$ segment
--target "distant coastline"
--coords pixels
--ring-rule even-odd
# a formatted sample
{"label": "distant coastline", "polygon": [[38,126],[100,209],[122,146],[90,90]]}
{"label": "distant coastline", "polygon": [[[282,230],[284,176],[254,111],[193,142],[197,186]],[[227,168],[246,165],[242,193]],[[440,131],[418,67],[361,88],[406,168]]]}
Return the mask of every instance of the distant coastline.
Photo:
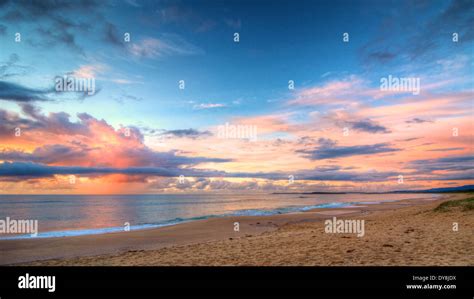
{"label": "distant coastline", "polygon": [[446,188],[437,188],[421,190],[402,190],[386,192],[275,192],[271,194],[304,194],[308,195],[313,194],[388,194],[411,193],[459,193],[474,192],[474,185],[466,185],[462,186]]}

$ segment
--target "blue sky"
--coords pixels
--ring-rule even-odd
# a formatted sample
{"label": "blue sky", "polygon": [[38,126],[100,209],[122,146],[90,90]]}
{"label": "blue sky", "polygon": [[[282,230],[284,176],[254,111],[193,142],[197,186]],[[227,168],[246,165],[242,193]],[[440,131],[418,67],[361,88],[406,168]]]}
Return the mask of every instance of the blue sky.
{"label": "blue sky", "polygon": [[[98,84],[103,89],[92,99],[66,105],[54,104],[44,105],[45,109],[69,111],[72,116],[79,108],[117,124],[133,120],[130,115],[140,115],[142,121],[170,129],[205,126],[233,115],[255,115],[281,109],[278,103],[292,96],[287,87],[289,80],[294,80],[297,87],[307,87],[323,82],[328,74],[356,74],[369,73],[368,77],[379,77],[367,63],[361,49],[379,36],[396,41],[403,39],[434,13],[448,5],[444,0],[428,7],[395,1],[298,1],[294,3],[285,1],[113,1],[105,4],[65,9],[57,8],[59,17],[73,17],[74,27],[67,28],[43,15],[34,22],[27,19],[8,26],[2,40],[1,61],[7,61],[13,52],[21,58],[19,64],[28,65],[31,71],[29,76],[21,78],[21,83],[40,88],[49,88],[53,77],[78,69],[82,65],[104,65],[108,73],[98,76]],[[121,39],[124,32],[130,32],[133,43],[152,38],[173,44],[175,49],[143,57],[132,56],[124,50]],[[62,42],[59,32],[56,37],[42,36],[39,30],[45,30],[59,26],[74,37],[74,44]],[[194,105],[216,103],[227,106],[223,108],[195,110]],[[12,39],[14,32],[22,32],[23,44],[15,44]],[[395,18],[401,13],[413,14],[417,20]],[[6,3],[6,19],[15,11],[11,4]],[[341,43],[343,32],[350,33],[350,43]],[[108,81],[115,79],[130,80],[131,84],[118,84]],[[415,27],[411,28],[391,23],[391,18]],[[178,90],[178,80],[185,80],[186,90]],[[240,33],[240,43],[233,43],[234,32]],[[117,45],[107,37],[109,32],[116,39]],[[385,51],[383,44],[373,51]],[[384,32],[384,26],[389,26],[393,31]],[[123,100],[123,105],[116,105],[117,99]],[[139,105],[132,98],[141,99]],[[390,63],[396,66],[398,59]]]}

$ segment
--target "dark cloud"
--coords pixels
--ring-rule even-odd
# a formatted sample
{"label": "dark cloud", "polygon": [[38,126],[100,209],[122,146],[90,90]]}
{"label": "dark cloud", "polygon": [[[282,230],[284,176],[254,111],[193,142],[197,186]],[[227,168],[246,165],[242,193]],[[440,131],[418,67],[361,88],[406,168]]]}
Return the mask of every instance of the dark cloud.
{"label": "dark cloud", "polygon": [[408,167],[416,170],[420,174],[430,174],[436,171],[466,171],[474,169],[474,156],[467,155],[465,156],[457,156],[449,157],[434,159],[416,160],[408,163]]}
{"label": "dark cloud", "polygon": [[[398,56],[408,63],[416,59],[422,59],[426,62],[434,61],[445,58],[444,52],[439,50],[450,46],[453,32],[459,33],[459,42],[457,47],[469,46],[474,39],[474,16],[474,6],[471,0],[453,0],[441,9],[437,9],[435,14],[428,20],[421,22],[419,18],[420,12],[432,9],[431,5],[439,7],[439,3],[429,3],[421,4],[417,1],[401,1],[395,6],[390,5],[390,14],[385,8],[377,7],[373,9],[380,10],[381,20],[379,24],[377,36],[364,45],[360,50],[364,63],[369,66],[372,64],[379,67],[388,64],[398,62]],[[399,36],[394,44],[394,35]],[[407,30],[407,28],[416,28],[416,30]]]}
{"label": "dark cloud", "polygon": [[444,35],[451,36],[454,31],[460,34],[460,39],[464,42],[472,41],[474,37],[474,27],[471,25],[474,20],[474,6],[472,0],[455,0],[450,2],[450,5],[436,17],[427,24],[426,32],[427,36]]}
{"label": "dark cloud", "polygon": [[175,176],[179,175],[178,173],[162,168],[141,167],[121,168],[97,167],[64,166],[50,166],[42,164],[29,162],[5,162],[0,165],[0,176],[14,176],[37,177],[46,177],[56,175],[76,175],[99,174],[112,174],[116,173],[127,174],[147,174],[161,176]]}
{"label": "dark cloud", "polygon": [[[58,45],[64,45],[74,50],[80,54],[84,55],[84,50],[76,43],[75,34],[64,29],[59,30],[56,28],[46,28],[39,26],[36,30],[42,38],[34,40],[27,40],[31,45],[35,47],[42,47],[46,48]],[[64,27],[58,26],[62,28]]]}
{"label": "dark cloud", "polygon": [[470,170],[456,172],[452,172],[447,174],[435,174],[424,176],[420,176],[414,177],[410,180],[417,181],[449,181],[470,180],[474,180],[474,172],[472,169]]}
{"label": "dark cloud", "polygon": [[470,155],[471,156],[462,156],[446,157],[433,160],[421,160],[424,161],[433,161],[443,163],[474,163],[474,156]]}
{"label": "dark cloud", "polygon": [[[0,166],[0,178],[3,180],[15,177],[35,178],[42,177],[50,177],[56,175],[84,175],[89,176],[115,174],[138,175],[164,177],[178,177],[181,175],[188,177],[198,178],[202,188],[213,183],[205,180],[209,177],[232,178],[259,178],[273,180],[288,180],[288,174],[275,172],[265,173],[261,172],[253,173],[229,173],[222,171],[208,170],[188,168],[148,167],[129,167],[125,168],[105,167],[58,166],[51,166],[39,163],[27,162],[3,162]],[[322,170],[316,169],[312,170],[298,171],[294,173],[295,179],[300,180],[344,181],[383,181],[395,178],[400,173],[390,172],[378,172],[374,171],[364,172],[343,172],[336,170]],[[222,184],[228,184],[223,180],[217,180]],[[217,186],[210,186],[214,189],[223,189]]]}
{"label": "dark cloud", "polygon": [[453,148],[448,148],[432,149],[427,151],[441,152],[448,151],[464,150],[464,148],[460,147],[457,147]]}
{"label": "dark cloud", "polygon": [[370,120],[359,120],[361,121],[349,122],[348,123],[354,130],[372,133],[388,133],[392,132],[385,127],[374,122]]}
{"label": "dark cloud", "polygon": [[[25,75],[27,70],[29,69],[28,67],[17,64],[20,60],[19,56],[15,53],[14,53],[10,55],[8,60],[1,63],[0,66],[0,79],[3,79],[11,77]],[[1,27],[0,30],[1,32]]]}
{"label": "dark cloud", "polygon": [[474,171],[470,170],[470,171],[452,174],[440,176],[433,180],[438,180],[442,181],[447,180],[452,180],[456,181],[461,180],[474,180]]}
{"label": "dark cloud", "polygon": [[[368,171],[364,172],[348,171],[343,170],[338,166],[332,166],[326,167],[319,167],[309,170],[303,170],[295,171],[291,173],[296,181],[309,181],[313,180],[318,181],[355,181],[359,182],[374,181],[384,181],[396,178],[401,173],[395,172],[386,172]],[[225,178],[251,178],[273,180],[289,180],[289,174],[280,172],[236,172],[232,173],[224,172],[210,172],[210,176]]]}
{"label": "dark cloud", "polygon": [[375,133],[391,133],[391,131],[386,127],[377,122],[372,120],[368,118],[363,119],[349,113],[345,113],[341,115],[333,112],[329,112],[322,116],[322,119],[328,120],[329,122],[333,122],[337,127],[351,128],[356,131],[362,132]]}
{"label": "dark cloud", "polygon": [[38,132],[47,132],[48,134],[69,135],[82,135],[87,136],[90,132],[86,122],[88,115],[86,114],[78,114],[78,118],[82,121],[77,123],[71,122],[69,119],[70,115],[64,112],[51,113],[47,116],[41,113],[40,109],[36,106],[26,103],[21,103],[20,105],[22,113],[28,118],[22,117],[15,113],[0,109],[0,137],[13,136],[15,128],[20,128],[24,131],[29,133]]}
{"label": "dark cloud", "polygon": [[295,174],[295,179],[302,180],[334,181],[342,181],[365,182],[369,181],[372,182],[388,181],[397,177],[401,173],[393,172],[385,172],[369,171],[365,172],[343,171],[334,170],[332,171],[318,171],[317,169],[313,171],[307,171]]}
{"label": "dark cloud", "polygon": [[6,138],[14,136],[15,131],[16,127],[21,129],[35,127],[35,122],[28,119],[21,118],[18,114],[14,113],[4,110],[0,109],[0,138]]}
{"label": "dark cloud", "polygon": [[[196,178],[195,183],[187,180],[185,185],[180,188],[193,188],[204,189],[208,186],[212,189],[243,189],[234,183],[223,180],[223,179],[211,181],[205,178],[213,177],[228,178],[259,178],[271,180],[287,180],[289,176],[285,173],[228,173],[221,171],[186,168],[144,167],[129,167],[125,168],[103,167],[59,166],[51,166],[39,163],[27,162],[3,162],[0,166],[0,180],[5,182],[14,178],[22,178],[27,179],[45,177],[51,177],[55,175],[80,175],[91,176],[115,174],[124,174],[130,176],[136,176],[141,182],[145,182],[147,177],[155,177],[176,178],[181,175]],[[393,180],[401,173],[397,172],[379,172],[375,171],[355,172],[324,169],[315,169],[294,172],[294,179],[300,181],[327,181],[380,182]],[[456,173],[445,175],[428,176],[424,177],[414,176],[410,177],[410,173],[404,174],[413,181],[428,180],[466,180],[474,178],[472,170],[470,172]],[[255,187],[256,182],[246,182],[245,185],[250,188]]]}
{"label": "dark cloud", "polygon": [[[98,9],[104,6],[105,1],[87,0],[78,0],[74,1],[62,0],[33,0],[31,1],[5,1],[3,10],[4,14],[0,16],[0,20],[11,23],[30,23],[34,22],[35,26],[33,29],[37,32],[31,35],[27,42],[32,46],[37,47],[47,48],[58,45],[63,45],[85,56],[83,48],[77,42],[75,38],[76,34],[86,32],[91,28],[92,24],[96,24],[104,22],[104,18]],[[84,16],[83,20],[77,22],[73,21],[73,16],[80,14]]]}
{"label": "dark cloud", "polygon": [[54,91],[51,89],[42,90],[38,89],[34,89],[22,86],[21,85],[4,81],[0,81],[0,100],[14,101],[19,102],[46,101],[51,101],[50,97],[47,96]]}
{"label": "dark cloud", "polygon": [[0,151],[0,160],[9,161],[33,162],[46,163],[46,164],[66,161],[79,160],[85,158],[89,149],[77,148],[64,145],[57,144],[55,145],[47,145],[37,148],[31,153],[27,153],[18,151],[6,150]]}
{"label": "dark cloud", "polygon": [[213,158],[201,157],[190,157],[179,155],[179,152],[177,150],[173,150],[166,152],[156,152],[147,147],[143,147],[141,148],[128,148],[118,153],[122,157],[133,157],[134,165],[141,166],[155,167],[178,168],[184,166],[190,167],[202,163],[221,163],[232,162],[232,159]]}
{"label": "dark cloud", "polygon": [[433,122],[429,120],[425,120],[418,118],[414,118],[411,120],[406,121],[406,123],[420,123]]}
{"label": "dark cloud", "polygon": [[[46,164],[59,163],[65,163],[72,164],[75,162],[82,162],[87,161],[89,153],[96,151],[100,152],[103,148],[90,148],[86,146],[81,147],[57,144],[53,145],[47,145],[37,148],[31,153],[27,153],[22,151],[8,150],[4,150],[0,151],[0,160],[16,162],[30,162]],[[233,161],[230,159],[226,159],[199,157],[189,157],[177,155],[177,151],[159,152],[155,152],[147,148],[141,148],[139,149],[127,149],[121,152],[117,153],[121,157],[125,157],[128,155],[134,155],[134,163],[138,167],[160,167],[168,169],[179,169],[179,167],[186,165],[187,167],[207,162],[220,163]],[[100,163],[96,163],[98,166]]]}
{"label": "dark cloud", "polygon": [[210,136],[212,135],[212,133],[208,131],[200,131],[190,128],[191,129],[187,129],[169,130],[164,132],[163,135],[169,135],[177,137],[183,137],[194,138]]}
{"label": "dark cloud", "polygon": [[26,20],[26,18],[24,14],[23,14],[19,11],[10,11],[6,13],[1,19],[5,21],[13,22]]}
{"label": "dark cloud", "polygon": [[67,0],[41,0],[19,1],[8,0],[3,2],[6,4],[10,4],[17,8],[21,8],[21,11],[29,15],[38,17],[49,14],[58,12],[63,13],[68,11],[71,12],[85,12],[89,11],[99,5],[101,1],[91,0],[77,0],[73,1]]}
{"label": "dark cloud", "polygon": [[142,101],[143,99],[144,98],[140,97],[130,94],[126,91],[123,89],[119,88],[120,92],[120,93],[119,97],[114,98],[115,101],[121,104],[122,104],[126,101]]}
{"label": "dark cloud", "polygon": [[397,141],[407,142],[415,140],[421,139],[421,137],[412,137],[414,138],[409,138],[398,140]]}
{"label": "dark cloud", "polygon": [[[176,1],[163,1],[159,3],[158,8],[150,8],[160,16],[149,21],[160,27],[165,27],[171,25],[177,25],[186,27],[189,30],[198,33],[203,33],[211,31],[218,26],[219,22],[214,18],[210,17],[208,9],[204,6],[200,7],[198,6],[188,5],[191,3]],[[222,11],[219,13],[223,14],[226,12]],[[220,10],[217,6],[214,9]]]}
{"label": "dark cloud", "polygon": [[316,171],[321,172],[330,172],[337,171],[341,169],[341,167],[337,165],[327,165],[323,166],[319,166],[315,168]]}
{"label": "dark cloud", "polygon": [[377,61],[380,63],[385,63],[390,61],[396,57],[396,55],[395,54],[388,51],[376,51],[368,54],[368,59]]}
{"label": "dark cloud", "polygon": [[22,112],[30,117],[36,121],[32,127],[32,129],[40,128],[52,134],[67,135],[82,135],[86,136],[90,135],[90,129],[87,120],[91,118],[91,116],[85,113],[81,113],[77,114],[77,116],[81,122],[76,123],[69,120],[70,116],[68,113],[62,112],[53,112],[48,114],[48,116],[43,115],[38,107],[28,104],[21,104]]}
{"label": "dark cloud", "polygon": [[49,19],[62,25],[73,24],[72,22],[66,20],[63,16],[67,13],[87,13],[91,14],[97,7],[103,5],[104,1],[90,0],[77,0],[73,1],[65,0],[39,0],[21,1],[5,0],[1,6],[9,10],[2,16],[0,18],[9,21],[16,21],[33,22],[41,18]]}
{"label": "dark cloud", "polygon": [[47,177],[55,175],[100,175],[115,174],[138,175],[158,176],[169,177],[178,177],[181,175],[188,177],[198,177],[219,176],[223,174],[223,172],[208,170],[187,169],[160,167],[128,167],[124,168],[106,167],[93,167],[71,166],[52,166],[39,163],[27,162],[3,162],[0,166],[0,177]]}
{"label": "dark cloud", "polygon": [[81,21],[75,22],[70,18],[65,18],[61,16],[55,16],[54,19],[54,23],[55,21],[56,25],[66,29],[77,29],[86,32],[90,30],[92,26],[90,23],[85,22]]}
{"label": "dark cloud", "polygon": [[55,90],[54,86],[47,88],[42,89],[32,88],[26,87],[22,85],[10,82],[4,81],[0,81],[0,100],[11,101],[22,103],[28,103],[44,101],[55,101],[61,98],[71,100],[84,100],[85,98],[97,95],[101,91],[101,87],[95,87],[94,93],[90,95],[86,92],[82,91],[75,91],[59,92]]}
{"label": "dark cloud", "polygon": [[6,35],[6,33],[7,27],[4,25],[0,24],[0,35]]}
{"label": "dark cloud", "polygon": [[390,143],[381,143],[370,145],[342,146],[337,146],[336,142],[329,139],[319,138],[319,146],[314,149],[310,150],[300,150],[296,152],[301,153],[307,158],[313,160],[317,160],[335,158],[345,157],[359,155],[368,155],[391,152],[399,151],[399,149],[391,147]]}
{"label": "dark cloud", "polygon": [[123,40],[122,39],[119,34],[117,27],[113,24],[109,22],[106,22],[104,26],[104,30],[105,34],[104,35],[104,39],[106,42],[116,46],[124,46]]}

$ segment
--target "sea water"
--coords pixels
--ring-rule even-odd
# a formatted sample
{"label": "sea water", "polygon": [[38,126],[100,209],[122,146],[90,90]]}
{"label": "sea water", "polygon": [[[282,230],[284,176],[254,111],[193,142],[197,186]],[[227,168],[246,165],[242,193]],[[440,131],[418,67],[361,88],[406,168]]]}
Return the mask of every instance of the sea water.
{"label": "sea water", "polygon": [[346,208],[359,204],[365,205],[407,199],[418,199],[423,198],[429,200],[435,199],[440,195],[432,194],[270,194],[266,193],[250,194],[213,194],[164,194],[130,195],[0,195],[0,219],[25,219],[38,221],[38,232],[34,237],[30,234],[16,235],[0,233],[0,240],[10,239],[33,238],[61,237],[108,233],[160,227],[209,218],[231,216],[261,216],[300,212],[320,208]]}

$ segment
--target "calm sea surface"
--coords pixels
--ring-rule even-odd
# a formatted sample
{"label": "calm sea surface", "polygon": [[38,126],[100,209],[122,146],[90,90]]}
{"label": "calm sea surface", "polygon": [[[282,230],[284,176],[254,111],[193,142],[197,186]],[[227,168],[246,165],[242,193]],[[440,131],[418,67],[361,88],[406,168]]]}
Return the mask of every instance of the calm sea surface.
{"label": "calm sea surface", "polygon": [[[438,198],[437,194],[339,194],[319,195],[281,194],[189,194],[169,195],[162,194],[158,195],[0,195],[0,220],[4,220],[8,217],[17,220],[38,220],[39,237],[62,237],[123,231],[128,222],[131,230],[149,228],[177,224],[183,222],[214,217],[221,217],[229,215],[267,215],[297,212],[315,208],[336,207],[349,207],[355,203],[370,204],[376,204],[385,201],[424,198],[428,200]],[[0,234],[0,239],[25,238],[31,238],[30,235],[16,235]]]}

